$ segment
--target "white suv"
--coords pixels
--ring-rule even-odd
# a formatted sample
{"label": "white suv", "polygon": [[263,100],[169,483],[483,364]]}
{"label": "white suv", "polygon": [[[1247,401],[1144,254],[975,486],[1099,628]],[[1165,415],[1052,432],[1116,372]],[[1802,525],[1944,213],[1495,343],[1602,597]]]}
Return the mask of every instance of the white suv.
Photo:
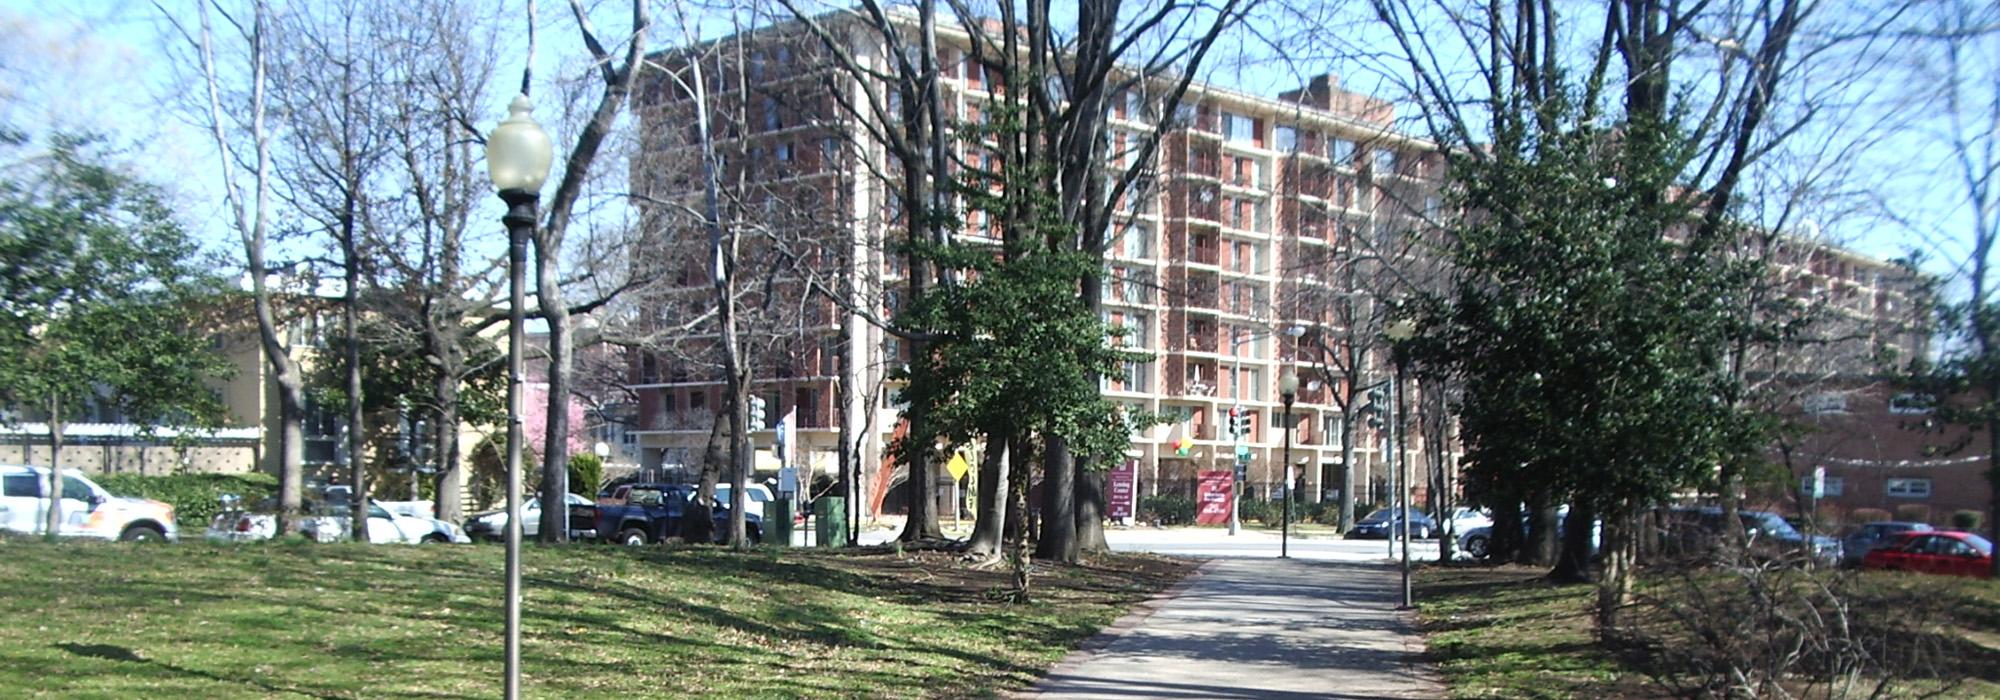
{"label": "white suv", "polygon": [[[154,500],[114,496],[92,481],[73,470],[64,470],[59,535],[109,540],[140,541],[174,541],[178,537],[173,506]],[[44,533],[50,503],[47,495],[50,470],[44,467],[0,464],[0,529],[29,534]]]}

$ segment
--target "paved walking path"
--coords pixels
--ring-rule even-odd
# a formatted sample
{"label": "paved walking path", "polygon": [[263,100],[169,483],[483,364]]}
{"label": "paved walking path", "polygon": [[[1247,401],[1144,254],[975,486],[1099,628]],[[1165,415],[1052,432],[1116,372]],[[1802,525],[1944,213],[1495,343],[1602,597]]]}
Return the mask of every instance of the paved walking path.
{"label": "paved walking path", "polygon": [[1267,559],[1216,559],[1165,596],[1122,620],[1064,661],[1022,698],[1074,699],[1199,698],[1303,700],[1307,699],[1440,698],[1445,692],[1421,657],[1424,647],[1409,613],[1395,611],[1398,587],[1396,570],[1384,564]]}

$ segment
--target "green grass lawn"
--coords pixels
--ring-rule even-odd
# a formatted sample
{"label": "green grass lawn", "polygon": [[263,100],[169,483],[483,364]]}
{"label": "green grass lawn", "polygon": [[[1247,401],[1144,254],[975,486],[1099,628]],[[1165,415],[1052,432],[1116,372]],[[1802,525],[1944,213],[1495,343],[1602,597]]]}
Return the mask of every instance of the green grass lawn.
{"label": "green grass lawn", "polygon": [[1429,650],[1449,683],[1454,698],[1498,698],[1549,699],[1594,697],[1617,685],[1622,674],[1615,659],[1594,647],[1591,618],[1594,589],[1589,586],[1555,586],[1539,580],[1545,570],[1510,567],[1493,568],[1427,567],[1420,571],[1414,586]]}
{"label": "green grass lawn", "polygon": [[[1670,697],[1666,691],[1653,684],[1639,664],[1660,664],[1662,659],[1617,655],[1597,644],[1593,628],[1595,588],[1589,585],[1553,585],[1544,580],[1545,569],[1512,566],[1492,567],[1424,567],[1416,579],[1421,622],[1432,659],[1438,663],[1455,698],[1589,699],[1594,700]],[[1935,613],[1918,633],[1948,640],[1952,648],[1935,668],[1951,681],[1937,698],[2000,698],[2000,585],[1987,581],[1921,575],[1869,572],[1857,578],[1856,620],[1893,621],[1907,614],[1901,610],[1870,607],[1878,600],[1922,601]],[[1714,592],[1732,586],[1727,576],[1714,575],[1702,580]],[[1907,689],[1912,696],[1940,689],[1935,683],[1915,682]]]}
{"label": "green grass lawn", "polygon": [[[605,697],[637,693],[658,697],[980,697],[1022,687],[1131,604],[1176,581],[1192,566],[1153,557],[1110,557],[1086,567],[1044,570],[1032,605],[996,601],[1006,572],[967,570],[945,554],[754,552],[577,545],[529,548],[525,554],[524,687],[532,697]],[[0,541],[0,686],[7,694],[71,698],[370,697],[489,698],[501,693],[503,550],[496,546],[384,546],[265,543],[230,547],[196,543],[160,546]]]}

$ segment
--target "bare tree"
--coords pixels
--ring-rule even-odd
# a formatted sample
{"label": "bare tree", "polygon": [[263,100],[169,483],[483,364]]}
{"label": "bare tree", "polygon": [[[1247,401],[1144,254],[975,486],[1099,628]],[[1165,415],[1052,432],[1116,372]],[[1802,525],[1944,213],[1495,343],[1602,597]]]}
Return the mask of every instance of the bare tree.
{"label": "bare tree", "polygon": [[[183,58],[202,78],[206,99],[194,118],[208,130],[218,151],[226,204],[243,251],[262,351],[271,372],[279,409],[279,530],[284,533],[297,533],[303,492],[303,424],[305,401],[302,370],[284,339],[268,278],[276,270],[266,262],[275,207],[271,190],[276,181],[272,156],[273,134],[267,124],[267,71],[273,48],[272,12],[265,0],[250,0],[248,7],[233,13],[216,1],[196,2],[194,25],[189,26],[181,16],[155,4],[191,56]],[[221,15],[229,33],[227,47],[217,35],[211,15]]]}

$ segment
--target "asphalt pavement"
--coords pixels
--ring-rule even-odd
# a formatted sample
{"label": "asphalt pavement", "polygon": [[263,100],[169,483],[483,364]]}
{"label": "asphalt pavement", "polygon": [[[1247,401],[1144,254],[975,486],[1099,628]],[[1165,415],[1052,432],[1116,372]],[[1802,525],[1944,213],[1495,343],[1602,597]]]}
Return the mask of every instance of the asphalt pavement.
{"label": "asphalt pavement", "polygon": [[1291,558],[1277,559],[1277,536],[1248,531],[1234,537],[1209,529],[1140,529],[1107,532],[1114,549],[1214,557],[1189,579],[1132,612],[1065,659],[1022,698],[1131,700],[1136,698],[1301,699],[1438,698],[1446,692],[1422,657],[1424,643],[1415,631],[1413,613],[1397,610],[1399,577],[1383,541],[1311,540],[1291,543]]}

